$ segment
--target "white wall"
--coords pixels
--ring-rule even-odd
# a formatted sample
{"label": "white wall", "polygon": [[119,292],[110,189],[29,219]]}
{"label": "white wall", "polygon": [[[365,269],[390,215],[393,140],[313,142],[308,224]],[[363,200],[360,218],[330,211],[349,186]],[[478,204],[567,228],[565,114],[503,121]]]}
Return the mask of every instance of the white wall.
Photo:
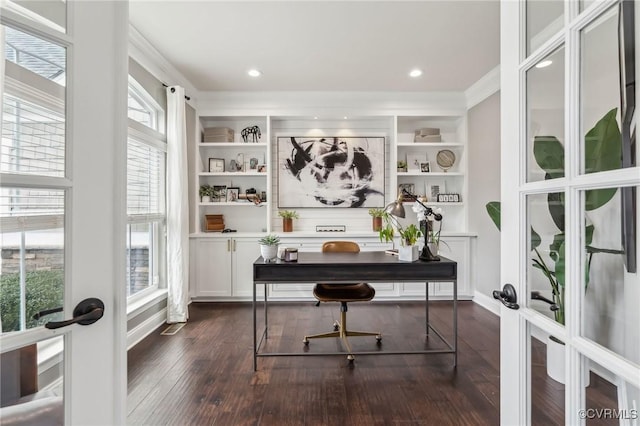
{"label": "white wall", "polygon": [[500,92],[497,92],[473,107],[468,111],[469,191],[469,231],[477,233],[475,272],[476,291],[490,297],[492,290],[503,288],[500,282],[500,233],[487,214],[485,206],[488,201],[500,201]]}

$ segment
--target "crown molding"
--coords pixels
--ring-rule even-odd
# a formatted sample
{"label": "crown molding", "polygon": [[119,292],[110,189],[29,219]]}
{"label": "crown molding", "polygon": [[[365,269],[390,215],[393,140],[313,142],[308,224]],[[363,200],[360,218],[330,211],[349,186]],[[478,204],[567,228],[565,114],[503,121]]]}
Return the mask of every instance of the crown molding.
{"label": "crown molding", "polygon": [[195,100],[198,96],[199,92],[185,76],[179,71],[133,26],[129,25],[129,56],[157,78],[168,86],[179,85],[185,88],[186,94],[191,98],[190,105],[195,106]]}
{"label": "crown molding", "polygon": [[500,64],[482,77],[465,91],[466,103],[467,109],[470,109],[500,90]]}

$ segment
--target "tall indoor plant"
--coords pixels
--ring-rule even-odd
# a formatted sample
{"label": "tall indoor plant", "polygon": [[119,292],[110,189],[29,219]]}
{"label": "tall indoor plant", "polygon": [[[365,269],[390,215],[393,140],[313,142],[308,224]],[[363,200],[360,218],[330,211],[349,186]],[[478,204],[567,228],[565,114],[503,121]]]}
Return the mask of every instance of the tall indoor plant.
{"label": "tall indoor plant", "polygon": [[[552,301],[533,291],[531,297],[548,303],[556,321],[565,325],[565,301],[564,297],[565,279],[565,208],[563,194],[549,193],[547,197],[547,207],[554,224],[558,230],[549,246],[549,256],[553,263],[553,267],[548,264],[538,250],[542,240],[539,235],[532,227],[530,233],[533,266],[541,271],[549,282],[552,293]],[[585,173],[592,173],[620,168],[621,148],[621,139],[620,132],[616,119],[617,107],[605,114],[585,136]],[[545,179],[552,179],[564,177],[564,148],[555,136],[538,136],[534,138],[533,151],[536,162],[545,171]],[[607,189],[589,190],[585,192],[585,211],[591,211],[603,206],[615,196],[617,188],[605,188]],[[588,257],[585,272],[585,288],[589,283],[589,274],[591,259],[594,253],[607,253],[622,254],[621,250],[604,249],[591,246],[594,230],[594,224],[585,224],[585,240]],[[500,230],[500,202],[493,201],[486,204],[487,213]]]}

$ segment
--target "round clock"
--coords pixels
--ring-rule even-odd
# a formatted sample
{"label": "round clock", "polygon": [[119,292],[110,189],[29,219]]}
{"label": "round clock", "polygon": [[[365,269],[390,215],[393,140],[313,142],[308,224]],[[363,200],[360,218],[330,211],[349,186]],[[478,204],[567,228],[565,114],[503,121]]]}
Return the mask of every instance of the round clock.
{"label": "round clock", "polygon": [[439,167],[446,173],[454,164],[456,159],[455,153],[450,150],[441,150],[437,153],[436,160]]}

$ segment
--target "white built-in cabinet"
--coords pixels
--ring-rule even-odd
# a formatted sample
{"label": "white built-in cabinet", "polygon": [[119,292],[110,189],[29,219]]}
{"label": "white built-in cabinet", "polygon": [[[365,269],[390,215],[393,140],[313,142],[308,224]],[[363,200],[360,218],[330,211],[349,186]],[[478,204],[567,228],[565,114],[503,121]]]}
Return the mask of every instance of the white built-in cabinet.
{"label": "white built-in cabinet", "polygon": [[[294,233],[283,233],[277,205],[278,181],[277,141],[279,136],[372,136],[385,138],[385,205],[397,199],[399,184],[412,184],[416,195],[426,196],[428,206],[441,209],[443,216],[441,254],[458,262],[458,292],[460,298],[472,298],[474,288],[473,281],[474,235],[467,232],[467,146],[466,111],[458,114],[435,115],[373,116],[354,119],[317,119],[313,117],[275,116],[231,116],[201,115],[198,120],[196,156],[195,187],[189,189],[196,194],[191,212],[196,231],[191,237],[191,263],[190,288],[193,301],[251,300],[252,291],[252,264],[260,255],[258,239],[267,233],[278,233],[285,247],[295,247],[302,251],[320,251],[322,242],[331,239],[346,239],[358,242],[363,250],[382,250],[391,248],[391,243],[382,243],[372,228],[367,209],[322,208],[296,209],[301,218],[294,221]],[[267,201],[258,206],[248,201],[226,201],[202,202],[198,193],[202,184],[239,188],[241,194],[250,188],[267,195]],[[419,299],[424,297],[424,283],[389,282],[374,284],[377,299]],[[268,290],[269,297],[278,300],[310,300],[312,284],[272,284]],[[203,130],[208,127],[226,127],[234,130],[235,142],[202,142]],[[225,226],[236,231],[232,233],[205,232],[205,218],[207,214],[224,214]],[[440,128],[442,142],[414,142],[414,131],[427,127]],[[397,162],[416,158],[429,163],[429,172],[416,169],[401,173],[397,169]],[[246,167],[241,171],[229,171],[230,162],[244,157],[245,167],[252,159],[267,168],[262,172]],[[453,166],[444,172],[437,164],[437,154],[443,150],[450,150],[456,158]],[[445,193],[458,194],[458,201],[438,201],[430,196],[429,189],[435,185],[440,186]],[[432,297],[451,297],[452,286],[446,283],[429,283]],[[262,135],[257,143],[242,141],[241,129],[259,125]],[[346,232],[316,232],[316,225],[343,225]],[[209,172],[209,158],[224,161],[225,171]],[[405,203],[407,217],[401,221],[404,225],[418,222],[411,209],[411,203]]]}

